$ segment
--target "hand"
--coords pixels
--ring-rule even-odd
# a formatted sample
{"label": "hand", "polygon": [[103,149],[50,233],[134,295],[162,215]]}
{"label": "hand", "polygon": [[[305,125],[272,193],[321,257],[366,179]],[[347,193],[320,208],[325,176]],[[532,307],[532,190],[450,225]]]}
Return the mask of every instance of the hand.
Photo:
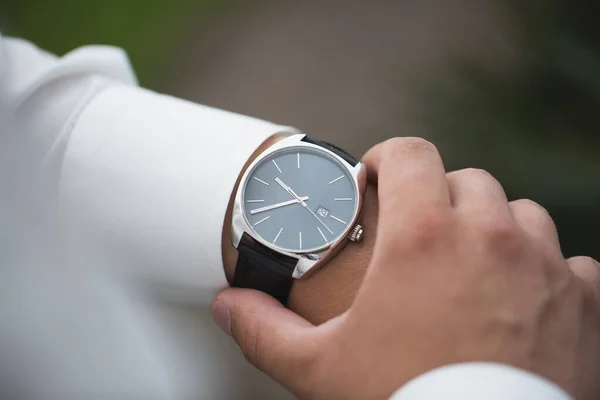
{"label": "hand", "polygon": [[317,328],[263,293],[246,289],[226,289],[213,302],[213,312],[220,325],[230,330],[248,360],[302,398],[321,399],[383,399],[412,378],[439,366],[475,360],[504,363],[532,371],[555,382],[579,399],[596,399],[600,394],[600,382],[597,378],[600,367],[600,275],[597,262],[587,258],[563,259],[555,226],[545,210],[531,201],[508,202],[500,184],[484,171],[468,170],[451,173],[446,177],[441,159],[434,146],[422,140],[406,138],[391,140],[375,147],[364,158],[371,178],[378,177],[379,202],[381,216],[373,256],[362,286],[350,310]]}

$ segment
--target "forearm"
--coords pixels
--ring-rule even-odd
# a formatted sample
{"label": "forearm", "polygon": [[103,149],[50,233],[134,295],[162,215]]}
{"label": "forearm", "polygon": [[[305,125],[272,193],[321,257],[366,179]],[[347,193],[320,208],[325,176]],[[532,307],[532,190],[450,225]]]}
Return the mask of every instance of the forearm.
{"label": "forearm", "polygon": [[[0,88],[0,97],[28,119],[14,136],[28,140],[36,162],[41,162],[53,179],[46,181],[56,195],[58,206],[63,208],[65,220],[77,222],[76,226],[112,259],[104,265],[118,267],[133,281],[153,287],[175,298],[206,305],[226,283],[221,262],[231,278],[238,253],[230,244],[231,199],[227,205],[236,179],[253,158],[278,139],[277,134],[290,128],[183,101],[135,87],[135,76],[122,50],[105,47],[88,47],[77,50],[61,58],[50,55],[23,41],[4,38],[0,48],[8,74],[2,78],[11,83]],[[374,235],[374,190],[368,190],[365,208],[365,241],[349,246],[317,274],[305,281],[296,282],[289,301],[291,307],[314,321],[321,321],[342,311],[351,301],[369,257]],[[263,140],[262,146],[251,155]]]}
{"label": "forearm", "polygon": [[[308,278],[294,281],[288,302],[288,306],[299,314],[314,323],[320,323],[342,313],[350,306],[359,287],[370,259],[374,242],[377,222],[377,190],[373,185],[369,185],[366,192],[361,223],[365,231],[365,236],[362,241],[346,247],[322,269]],[[223,263],[227,278],[231,282],[235,269],[237,258],[237,251],[231,244],[231,220],[234,197],[243,172],[260,153],[280,139],[274,136],[263,143],[246,163],[230,198],[223,228],[222,241]]]}

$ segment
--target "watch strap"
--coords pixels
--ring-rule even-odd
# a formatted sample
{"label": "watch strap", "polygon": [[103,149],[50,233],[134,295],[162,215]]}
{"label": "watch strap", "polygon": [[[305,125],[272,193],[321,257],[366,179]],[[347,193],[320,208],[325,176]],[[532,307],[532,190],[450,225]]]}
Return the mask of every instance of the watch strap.
{"label": "watch strap", "polygon": [[356,166],[359,161],[351,155],[340,148],[334,145],[324,141],[317,140],[312,138],[307,135],[301,140],[308,143],[315,144],[324,148],[331,151],[339,156],[351,165]]}
{"label": "watch strap", "polygon": [[262,291],[272,296],[285,305],[286,305],[293,280],[292,276],[296,262],[293,258],[274,252],[257,242],[246,233],[244,233],[238,246],[238,259],[232,283],[232,287],[248,288]]}

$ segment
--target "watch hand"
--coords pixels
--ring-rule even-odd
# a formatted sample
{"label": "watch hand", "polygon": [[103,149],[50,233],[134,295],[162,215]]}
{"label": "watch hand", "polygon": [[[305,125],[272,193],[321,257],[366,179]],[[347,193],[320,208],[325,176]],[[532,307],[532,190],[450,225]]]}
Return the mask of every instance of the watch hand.
{"label": "watch hand", "polygon": [[279,178],[278,177],[274,179],[281,187],[298,200],[298,196],[293,193],[289,187]]}
{"label": "watch hand", "polygon": [[299,201],[301,205],[311,213],[332,235],[334,235],[334,234],[330,228],[317,216],[297,194],[278,177],[274,179],[278,184],[298,201]]}
{"label": "watch hand", "polygon": [[275,178],[275,181],[281,186],[301,204],[305,207],[307,207],[306,202],[305,204],[298,195],[288,186],[279,178]]}
{"label": "watch hand", "polygon": [[334,234],[328,226],[305,204],[307,203],[304,203],[305,208],[323,225],[333,236]]}
{"label": "watch hand", "polygon": [[300,199],[295,199],[267,206],[261,207],[256,209],[250,210],[250,214],[254,214],[278,208],[289,205],[294,204],[300,203],[300,201],[304,201],[310,199],[308,198],[310,197],[307,196],[303,197],[298,198]]}

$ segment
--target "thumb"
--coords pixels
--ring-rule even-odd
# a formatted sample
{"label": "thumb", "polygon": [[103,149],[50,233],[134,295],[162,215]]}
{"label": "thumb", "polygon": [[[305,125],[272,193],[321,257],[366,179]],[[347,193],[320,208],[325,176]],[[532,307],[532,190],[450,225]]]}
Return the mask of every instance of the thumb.
{"label": "thumb", "polygon": [[590,291],[598,302],[600,302],[600,263],[589,257],[584,257],[580,256],[578,257],[573,257],[567,260],[568,264],[573,272],[581,281],[586,289]]}
{"label": "thumb", "polygon": [[241,349],[246,359],[256,367],[286,386],[290,383],[290,378],[297,378],[297,374],[306,368],[306,364],[317,355],[315,339],[311,341],[313,325],[285,307],[274,298],[264,293],[252,289],[228,288],[217,295],[212,305],[212,313],[215,320],[222,329],[231,334]]}

